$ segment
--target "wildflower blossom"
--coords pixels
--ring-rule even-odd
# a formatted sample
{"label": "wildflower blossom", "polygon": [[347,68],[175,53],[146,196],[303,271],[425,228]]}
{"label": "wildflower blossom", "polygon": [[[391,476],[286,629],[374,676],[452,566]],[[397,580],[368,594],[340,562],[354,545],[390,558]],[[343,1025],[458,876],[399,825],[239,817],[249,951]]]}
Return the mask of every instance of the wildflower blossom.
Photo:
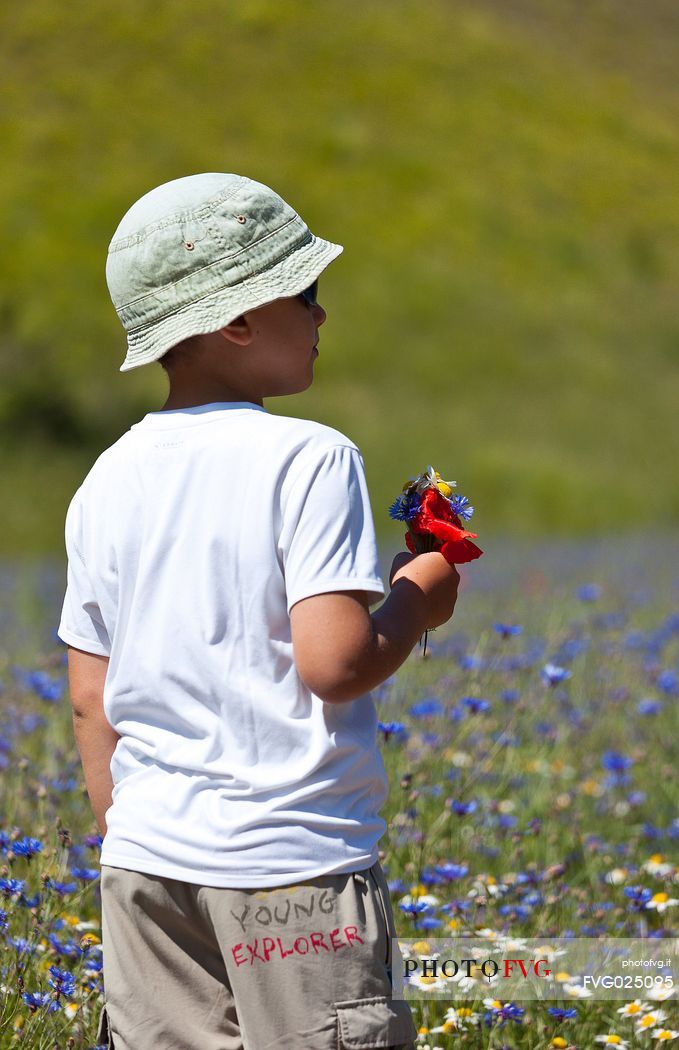
{"label": "wildflower blossom", "polygon": [[541,674],[544,682],[551,687],[553,687],[572,677],[572,672],[555,664],[547,663],[542,669]]}
{"label": "wildflower blossom", "polygon": [[644,1033],[660,1025],[666,1018],[666,1014],[660,1010],[652,1011],[649,1010],[636,1020],[636,1033]]}
{"label": "wildflower blossom", "polygon": [[26,837],[12,842],[11,847],[12,852],[16,855],[25,857],[30,860],[36,854],[42,851],[43,846],[42,842],[34,838]]}
{"label": "wildflower blossom", "polygon": [[459,816],[465,816],[475,812],[478,806],[477,801],[472,799],[467,801],[456,800],[454,799],[449,802],[450,807],[455,814]]}
{"label": "wildflower blossom", "polygon": [[640,715],[647,716],[654,716],[660,714],[665,706],[662,701],[651,698],[644,698],[639,701],[637,705],[637,710]]}
{"label": "wildflower blossom", "polygon": [[57,1012],[60,1008],[60,1004],[54,999],[50,993],[43,993],[39,992],[31,993],[24,992],[22,996],[23,1000],[29,1008],[32,1014],[42,1008],[46,1008],[50,1012]]}
{"label": "wildflower blossom", "polygon": [[566,1020],[574,1018],[578,1016],[578,1012],[576,1008],[571,1008],[549,1007],[547,1010],[548,1014],[552,1016],[556,1022],[562,1022]]}
{"label": "wildflower blossom", "polygon": [[448,499],[449,500],[453,514],[466,520],[470,520],[474,513],[474,509],[467,497],[460,494],[456,494]]}
{"label": "wildflower blossom", "polygon": [[523,627],[519,625],[500,623],[494,623],[493,627],[496,632],[501,635],[502,638],[506,639],[512,636],[518,635],[522,633]]}
{"label": "wildflower blossom", "polygon": [[24,687],[33,691],[42,699],[47,702],[54,703],[60,701],[64,693],[66,684],[64,678],[52,679],[47,673],[42,671],[23,672],[19,671],[18,676]]}
{"label": "wildflower blossom", "polygon": [[658,1029],[652,1032],[652,1038],[660,1042],[671,1041],[679,1037],[679,1031],[664,1029]]}
{"label": "wildflower blossom", "polygon": [[8,897],[14,897],[24,892],[26,884],[24,880],[13,878],[0,878],[0,893],[1,893]]}
{"label": "wildflower blossom", "polygon": [[392,736],[396,739],[405,739],[408,734],[406,726],[403,723],[394,721],[385,723],[380,721],[378,724],[378,729],[383,735],[386,743]]}
{"label": "wildflower blossom", "polygon": [[77,867],[73,867],[71,870],[72,877],[84,882],[94,881],[100,877],[100,871],[97,869],[93,869]]}
{"label": "wildflower blossom", "polygon": [[600,585],[594,584],[586,584],[579,587],[577,591],[577,595],[580,600],[584,602],[595,602],[601,597],[602,589]]}
{"label": "wildflower blossom", "polygon": [[595,1036],[595,1042],[601,1043],[605,1045],[615,1046],[619,1048],[619,1050],[626,1050],[628,1043],[615,1033],[610,1033],[607,1035],[601,1035]]}
{"label": "wildflower blossom", "polygon": [[444,714],[444,707],[442,702],[435,698],[426,698],[411,705],[409,711],[412,717],[419,718],[425,718],[438,716]]}
{"label": "wildflower blossom", "polygon": [[388,513],[392,519],[407,522],[414,518],[419,511],[421,506],[421,498],[420,494],[414,491],[407,490],[399,495],[395,501],[390,505]]}
{"label": "wildflower blossom", "polygon": [[491,710],[492,704],[486,699],[471,697],[466,697],[462,699],[462,704],[469,710],[471,714],[475,714],[486,713]]}
{"label": "wildflower blossom", "polygon": [[679,904],[679,899],[670,898],[668,894],[664,892],[660,892],[653,895],[646,903],[645,907],[648,909],[655,909],[659,914],[670,908]]}

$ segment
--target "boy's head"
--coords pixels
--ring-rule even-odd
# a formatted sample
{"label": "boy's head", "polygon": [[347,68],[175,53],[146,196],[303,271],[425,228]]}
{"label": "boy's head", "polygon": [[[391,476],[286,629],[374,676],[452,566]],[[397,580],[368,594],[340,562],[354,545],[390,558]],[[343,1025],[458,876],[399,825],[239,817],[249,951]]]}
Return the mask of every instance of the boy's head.
{"label": "boy's head", "polygon": [[[322,271],[341,253],[342,247],[314,236],[300,217],[280,196],[263,184],[235,174],[207,173],[181,178],[157,187],[138,200],[122,218],[109,247],[106,275],[111,298],[127,334],[128,350],[121,372],[161,358],[169,349],[189,340],[189,352],[202,350],[200,337],[226,329],[238,337],[239,319],[263,305],[298,296],[312,285]],[[275,310],[262,311],[262,316],[272,320]]]}

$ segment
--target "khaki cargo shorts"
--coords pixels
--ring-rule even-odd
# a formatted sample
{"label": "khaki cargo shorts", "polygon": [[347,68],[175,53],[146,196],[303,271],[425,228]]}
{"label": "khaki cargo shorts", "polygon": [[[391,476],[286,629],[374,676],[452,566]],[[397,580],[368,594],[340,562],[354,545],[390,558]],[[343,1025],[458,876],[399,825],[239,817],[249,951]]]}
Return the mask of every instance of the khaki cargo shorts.
{"label": "khaki cargo shorts", "polygon": [[389,893],[381,868],[378,864],[360,873],[324,876],[286,887],[244,890],[208,887],[107,866],[102,867],[102,931],[105,998],[97,1044],[120,1050],[370,1050],[376,1048],[411,1050],[416,1033],[408,1005],[391,997],[391,944],[395,933]]}

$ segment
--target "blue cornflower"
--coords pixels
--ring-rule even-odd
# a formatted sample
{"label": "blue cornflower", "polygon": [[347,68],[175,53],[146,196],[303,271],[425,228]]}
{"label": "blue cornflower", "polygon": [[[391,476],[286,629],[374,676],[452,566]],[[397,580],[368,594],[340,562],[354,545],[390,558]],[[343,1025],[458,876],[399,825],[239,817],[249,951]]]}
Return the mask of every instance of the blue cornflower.
{"label": "blue cornflower", "polygon": [[472,654],[465,654],[459,657],[459,665],[462,670],[483,670],[486,663],[483,658]]}
{"label": "blue cornflower", "polygon": [[586,584],[579,587],[577,591],[577,595],[579,599],[585,602],[593,602],[599,599],[602,593],[602,589],[600,585],[596,584]]}
{"label": "blue cornflower", "polygon": [[472,799],[465,802],[460,800],[450,800],[450,807],[455,814],[459,816],[465,816],[475,812],[478,806],[477,801]]}
{"label": "blue cornflower", "polygon": [[68,940],[62,943],[53,933],[48,933],[47,938],[52,948],[57,956],[62,957],[77,959],[81,958],[84,953],[80,946],[72,940]]}
{"label": "blue cornflower", "polygon": [[0,892],[8,896],[23,893],[25,886],[25,881],[20,879],[12,878],[0,878]]}
{"label": "blue cornflower", "polygon": [[435,929],[442,926],[442,920],[434,916],[425,915],[419,922],[418,925],[421,929]]}
{"label": "blue cornflower", "polygon": [[679,675],[668,669],[661,672],[656,679],[656,683],[659,688],[668,695],[679,695]]}
{"label": "blue cornflower", "polygon": [[403,723],[394,721],[385,723],[380,721],[378,724],[378,730],[383,733],[385,742],[389,740],[391,736],[398,739],[405,739],[408,734],[407,728]]}
{"label": "blue cornflower", "polygon": [[10,847],[11,843],[11,837],[9,833],[3,830],[0,830],[0,850],[5,853],[7,852]]}
{"label": "blue cornflower", "polygon": [[57,778],[50,781],[51,788],[59,793],[78,790],[81,787],[79,782],[76,778],[70,777],[72,778]]}
{"label": "blue cornflower", "polygon": [[502,1027],[508,1021],[522,1022],[525,1010],[517,1006],[513,1003],[505,1003],[498,1006],[491,1007],[484,1015],[484,1022],[487,1027],[495,1025]]}
{"label": "blue cornflower", "polygon": [[50,993],[44,993],[40,992],[30,993],[24,992],[22,998],[33,1014],[42,1007],[47,1008],[48,1012],[57,1012],[60,1008],[60,1004],[54,999]]}
{"label": "blue cornflower", "polygon": [[444,710],[444,706],[442,702],[435,698],[426,698],[410,706],[409,713],[416,718],[421,718],[437,716],[443,714]]}
{"label": "blue cornflower", "polygon": [[547,1012],[558,1022],[577,1017],[578,1013],[577,1008],[568,1008],[566,1009],[558,1007],[548,1007]]}
{"label": "blue cornflower", "polygon": [[601,760],[601,764],[604,769],[610,772],[617,773],[623,773],[633,765],[633,759],[619,752],[612,750],[607,750],[602,755]]}
{"label": "blue cornflower", "polygon": [[103,841],[103,837],[100,835],[89,835],[84,838],[84,843],[86,847],[91,848],[101,848]]}
{"label": "blue cornflower", "polygon": [[506,689],[500,694],[501,700],[505,703],[514,703],[518,701],[520,697],[520,692],[516,689]]}
{"label": "blue cornflower", "polygon": [[34,954],[36,950],[36,946],[24,938],[20,937],[14,938],[8,938],[8,943],[15,948],[19,955],[30,955]]}
{"label": "blue cornflower", "polygon": [[572,674],[569,670],[551,663],[547,663],[542,669],[541,674],[544,682],[553,687],[570,678]]}
{"label": "blue cornflower", "polygon": [[638,702],[637,707],[638,713],[645,716],[653,716],[661,713],[663,709],[664,705],[662,701],[651,698],[644,698]]}
{"label": "blue cornflower", "polygon": [[421,497],[417,492],[406,490],[395,500],[389,508],[389,514],[392,519],[402,521],[409,521],[417,514],[421,506]]}
{"label": "blue cornflower", "polygon": [[8,929],[7,913],[4,910],[0,909],[0,930],[4,930]]}
{"label": "blue cornflower", "polygon": [[443,864],[435,866],[435,870],[441,877],[447,881],[451,881],[465,877],[469,871],[467,864],[459,864],[452,862],[447,862]]}
{"label": "blue cornflower", "polygon": [[493,624],[493,629],[505,639],[522,633],[523,629],[522,625],[513,625],[498,622]]}
{"label": "blue cornflower", "polygon": [[51,976],[47,983],[55,990],[55,994],[57,998],[62,995],[71,997],[75,994],[76,984],[74,975],[68,971],[59,969],[58,967],[53,965],[48,969]]}
{"label": "blue cornflower", "polygon": [[491,703],[486,699],[471,697],[466,697],[462,699],[462,704],[467,707],[472,714],[487,713],[491,708]]}
{"label": "blue cornflower", "polygon": [[11,850],[17,855],[24,856],[30,860],[33,856],[42,851],[44,845],[37,839],[28,837],[24,837],[11,843]]}
{"label": "blue cornflower", "polygon": [[25,733],[30,733],[47,723],[44,717],[40,715],[32,713],[29,713],[24,715],[21,721],[20,726],[21,731]]}
{"label": "blue cornflower", "polygon": [[100,872],[98,869],[94,869],[77,867],[73,867],[71,870],[72,877],[85,882],[93,881],[100,877]]}
{"label": "blue cornflower", "polygon": [[68,882],[70,883],[61,882],[48,878],[45,882],[45,888],[50,889],[62,896],[74,892],[77,888],[77,882]]}
{"label": "blue cornflower", "polygon": [[65,691],[65,678],[52,679],[45,671],[33,671],[31,672],[25,672],[20,675],[22,681],[25,687],[34,691],[43,701],[54,703],[60,701]]}
{"label": "blue cornflower", "polygon": [[399,906],[402,911],[412,917],[420,916],[432,911],[432,905],[426,902],[415,899],[407,902],[400,902]]}
{"label": "blue cornflower", "polygon": [[640,885],[630,887],[624,887],[624,896],[630,900],[630,909],[633,911],[640,911],[644,910],[647,903],[653,896],[651,890]]}
{"label": "blue cornflower", "polygon": [[460,494],[456,494],[448,500],[454,513],[465,520],[469,520],[474,515],[474,508],[470,503],[467,497]]}

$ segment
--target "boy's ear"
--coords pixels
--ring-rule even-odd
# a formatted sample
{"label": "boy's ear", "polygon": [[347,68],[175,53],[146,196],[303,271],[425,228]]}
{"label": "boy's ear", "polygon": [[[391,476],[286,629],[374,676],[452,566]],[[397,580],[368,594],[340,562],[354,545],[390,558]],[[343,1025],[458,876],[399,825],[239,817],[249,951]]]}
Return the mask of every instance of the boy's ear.
{"label": "boy's ear", "polygon": [[241,315],[222,328],[217,332],[226,340],[240,346],[245,346],[251,343],[253,336],[252,329],[245,315]]}

